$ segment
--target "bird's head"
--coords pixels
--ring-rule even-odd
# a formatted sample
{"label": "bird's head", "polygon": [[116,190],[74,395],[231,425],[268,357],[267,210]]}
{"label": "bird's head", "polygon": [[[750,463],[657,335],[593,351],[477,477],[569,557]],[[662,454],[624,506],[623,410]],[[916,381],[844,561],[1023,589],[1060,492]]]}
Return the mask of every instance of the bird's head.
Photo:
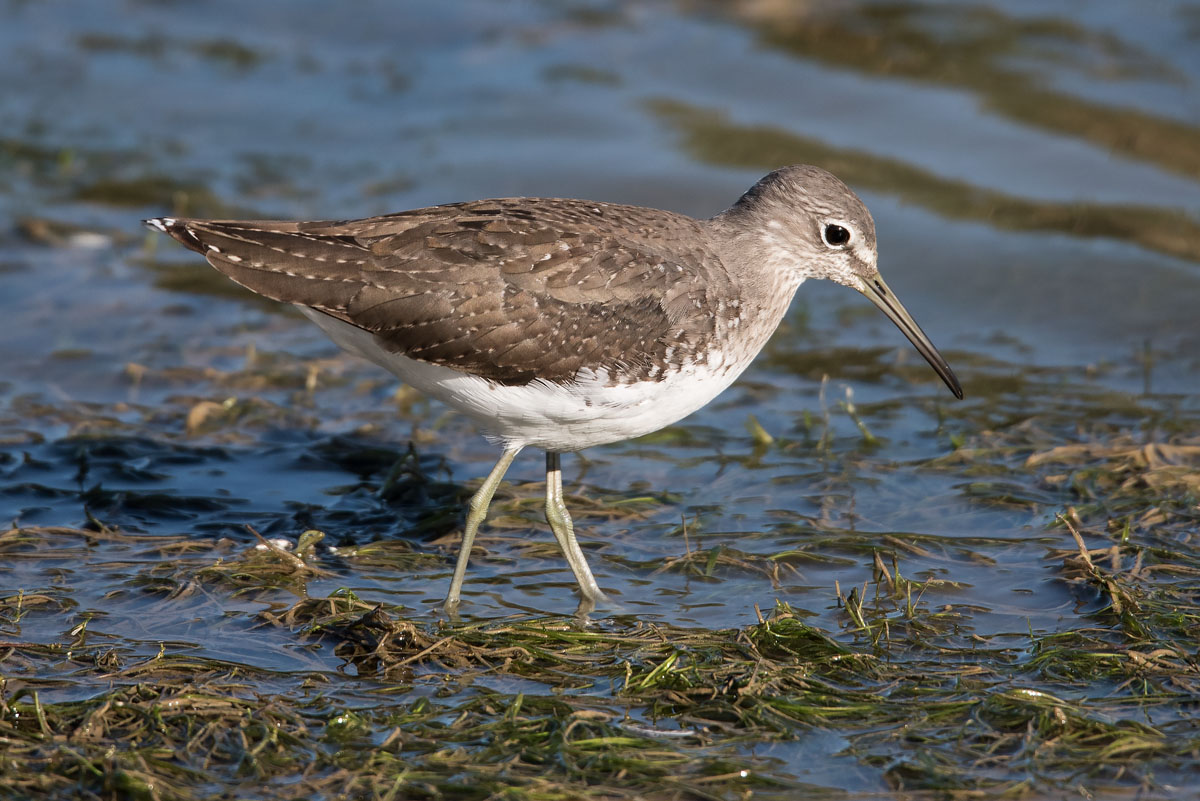
{"label": "bird's head", "polygon": [[828,279],[863,293],[895,323],[958,398],[963,398],[961,386],[948,364],[886,284],[879,273],[874,222],[869,210],[853,191],[831,173],[811,165],[795,165],[772,171],[749,189],[723,217],[737,221],[738,229],[759,239],[755,246],[769,269],[785,271],[794,286],[809,278]]}

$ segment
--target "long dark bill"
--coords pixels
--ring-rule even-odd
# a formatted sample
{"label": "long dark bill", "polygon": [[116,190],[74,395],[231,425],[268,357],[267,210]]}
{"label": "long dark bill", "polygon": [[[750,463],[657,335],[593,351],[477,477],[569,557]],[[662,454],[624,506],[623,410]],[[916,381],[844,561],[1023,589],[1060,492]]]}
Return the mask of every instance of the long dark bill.
{"label": "long dark bill", "polygon": [[932,367],[956,397],[962,399],[963,393],[960,383],[949,365],[908,312],[879,276],[864,282],[864,286],[860,291],[868,298],[900,329]]}

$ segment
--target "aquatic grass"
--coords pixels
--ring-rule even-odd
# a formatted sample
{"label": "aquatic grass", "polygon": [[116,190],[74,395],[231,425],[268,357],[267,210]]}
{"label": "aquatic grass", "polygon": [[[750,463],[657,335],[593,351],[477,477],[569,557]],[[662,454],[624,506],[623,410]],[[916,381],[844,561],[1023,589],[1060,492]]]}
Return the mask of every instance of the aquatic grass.
{"label": "aquatic grass", "polygon": [[[504,486],[474,558],[482,569],[463,619],[432,613],[462,523],[463,477],[483,457],[468,426],[371,369],[331,356],[318,335],[209,269],[142,237],[135,218],[165,213],[238,217],[311,216],[314,207],[349,203],[350,214],[390,211],[442,185],[437,157],[401,179],[368,155],[388,149],[368,135],[361,153],[328,151],[328,109],[290,104],[280,127],[299,138],[265,156],[166,123],[180,115],[147,93],[144,121],[77,104],[71,85],[138,83],[147,68],[252,110],[259,95],[320,98],[324,90],[348,108],[381,101],[437,75],[406,77],[371,39],[311,36],[311,51],[125,29],[100,14],[62,20],[50,50],[25,37],[12,59],[54,67],[34,71],[45,119],[18,115],[0,142],[0,181],[18,214],[0,263],[11,290],[12,367],[0,383],[0,798],[181,799],[1186,798],[1194,785],[1200,732],[1200,409],[1188,394],[1155,394],[1160,373],[1185,389],[1197,366],[1189,331],[1158,324],[1187,318],[1135,308],[1170,298],[1181,274],[1162,254],[1198,259],[1195,214],[1137,202],[1156,193],[1109,186],[1108,200],[1021,196],[1029,181],[982,167],[986,186],[819,140],[796,119],[756,125],[756,97],[737,104],[739,119],[680,102],[687,92],[644,105],[695,159],[722,168],[773,167],[787,160],[815,161],[908,207],[891,224],[910,224],[911,243],[954,241],[983,258],[966,266],[946,296],[1022,302],[1019,293],[990,295],[1003,276],[1052,282],[995,338],[969,325],[948,355],[969,389],[962,403],[937,399],[927,367],[891,342],[859,349],[845,338],[874,342],[874,311],[853,302],[803,300],[746,377],[702,416],[630,444],[595,452],[567,489],[585,546],[626,607],[586,619],[524,610],[556,607],[567,597],[560,560],[542,520],[541,482]],[[693,40],[747,57],[748,75],[782,75],[792,54],[807,70],[851,71],[877,87],[959,89],[986,138],[996,115],[1182,175],[1200,175],[1195,126],[1153,109],[1187,77],[1162,53],[1138,50],[1134,35],[1003,9],[851,4],[804,13],[788,4],[708,4],[681,39],[644,20],[675,24],[672,14],[589,7],[520,15],[451,37],[465,54],[536,56],[531,86],[474,105],[468,117],[507,119],[529,99],[629,100],[639,83],[584,71],[552,54],[595,28],[630,54],[652,28],[673,46]],[[1068,323],[1105,311],[1103,287],[1148,268],[1136,298],[1105,324],[1050,347],[1026,345],[1050,329],[1062,285],[1053,281],[1083,264],[1110,263]],[[437,110],[401,130],[404,147],[415,154],[466,129]],[[665,205],[703,201],[685,196],[696,176],[641,186]],[[775,53],[769,64],[753,64],[745,31]],[[1047,367],[1063,353],[1104,354],[1099,362]],[[16,4],[16,25],[42,18],[36,4]],[[531,162],[554,173],[555,152],[537,147]],[[1144,99],[1143,109],[1115,105],[1124,92]],[[718,92],[740,91],[745,81],[708,82]],[[530,175],[519,155],[501,172]]]}
{"label": "aquatic grass", "polygon": [[[803,786],[788,768],[748,758],[743,744],[793,740],[815,730],[835,730],[848,740],[846,756],[883,769],[894,789],[946,792],[1004,791],[1019,796],[1038,786],[1121,787],[1133,779],[1153,785],[1185,768],[1200,743],[1182,701],[1200,680],[1195,654],[1158,637],[1180,633],[1150,625],[1133,631],[1100,609],[1093,629],[964,644],[957,630],[964,618],[929,607],[922,598],[933,583],[906,578],[903,553],[878,554],[871,582],[842,596],[846,628],[830,632],[806,623],[784,603],[742,629],[686,628],[620,616],[592,623],[572,618],[440,621],[411,619],[398,607],[367,601],[348,591],[260,611],[259,624],[288,633],[304,648],[330,648],[358,679],[333,681],[322,673],[281,683],[248,668],[166,651],[114,662],[106,646],[81,644],[69,663],[72,676],[106,675],[116,686],[84,701],[49,701],[19,678],[63,664],[63,646],[0,642],[4,682],[0,700],[0,734],[10,755],[0,766],[9,794],[123,793],[148,798],[202,798],[204,786],[239,787],[250,798],[268,781],[273,797],[415,797],[485,798],[498,791],[516,797],[733,797],[753,788],[756,795],[784,798]],[[276,591],[283,570],[311,579],[305,559],[323,559],[309,542],[299,565],[269,549],[244,551],[233,570],[211,551],[198,553],[210,565],[189,569],[197,579],[234,599],[247,588]],[[121,532],[10,529],[0,539],[16,555],[37,537],[77,559],[79,543],[95,536],[119,542]],[[1106,572],[1078,574],[1100,595],[1114,578]],[[1143,589],[1137,600],[1141,614],[1159,609],[1156,592]],[[165,541],[164,552],[193,561],[198,552],[177,553],[178,541]],[[130,536],[131,546],[154,547],[152,537]],[[21,598],[9,596],[4,608],[23,610]],[[118,758],[106,757],[113,742],[122,743]],[[1174,614],[1197,615],[1197,607],[1179,607]],[[1068,579],[1087,564],[1063,567]],[[1047,560],[1064,564],[1067,557],[1052,551]],[[1108,563],[1089,552],[1095,570]]]}
{"label": "aquatic grass", "polygon": [[[738,626],[682,625],[620,613],[595,619],[519,614],[489,619],[437,619],[373,593],[367,577],[443,572],[450,562],[440,548],[456,539],[465,487],[454,481],[443,457],[350,434],[315,439],[300,462],[350,475],[330,496],[355,503],[335,528],[286,526],[224,527],[214,534],[149,535],[114,525],[131,513],[196,514],[212,500],[145,491],[177,464],[224,463],[238,451],[220,444],[233,434],[256,438],[295,414],[232,417],[186,432],[186,412],[200,401],[261,391],[264,398],[345,398],[355,379],[333,364],[312,375],[302,361],[243,352],[242,363],[280,374],[256,387],[236,371],[172,376],[148,369],[144,389],[179,381],[171,414],[173,433],[160,442],[104,435],[66,438],[34,458],[68,461],[81,477],[92,518],[81,528],[19,525],[0,532],[0,563],[40,578],[0,598],[0,797],[197,799],[232,793],[245,798],[732,798],[856,797],[803,779],[803,765],[771,754],[805,753],[813,740],[835,739],[833,758],[877,778],[871,793],[920,797],[1041,796],[1065,793],[1168,795],[1189,778],[1200,744],[1197,726],[1200,551],[1196,550],[1195,415],[1176,408],[1171,426],[1137,427],[1171,403],[1059,385],[1054,404],[1028,405],[1036,377],[1018,390],[997,381],[997,396],[930,412],[953,447],[902,469],[947,481],[946,499],[923,499],[912,530],[877,530],[853,512],[855,491],[897,467],[866,447],[849,410],[827,404],[800,439],[781,434],[757,457],[752,435],[723,441],[727,459],[757,458],[775,487],[802,487],[805,498],[757,531],[710,524],[716,506],[677,518],[680,497],[642,489],[572,488],[579,528],[660,529],[677,550],[664,559],[623,555],[602,544],[606,561],[638,575],[700,579],[706,588],[749,578],[767,597],[802,584],[806,610],[781,602]],[[1015,547],[1037,568],[1037,579],[1063,598],[1058,626],[985,632],[969,565],[1001,569]],[[552,554],[552,542],[542,535],[541,483],[503,487],[482,544],[496,560]],[[127,640],[108,631],[105,616],[136,600],[151,602],[157,616],[203,621],[204,639]],[[294,668],[278,673],[201,652],[229,635],[289,653]],[[938,529],[941,503],[1017,517],[1020,531]],[[86,601],[56,575],[84,563],[100,567],[105,603]],[[392,536],[336,537],[375,516],[400,517],[423,542]],[[635,453],[705,463],[699,440],[637,443]],[[886,406],[856,405],[853,413],[885,444],[891,412]],[[237,507],[220,505],[221,518],[240,518]]]}

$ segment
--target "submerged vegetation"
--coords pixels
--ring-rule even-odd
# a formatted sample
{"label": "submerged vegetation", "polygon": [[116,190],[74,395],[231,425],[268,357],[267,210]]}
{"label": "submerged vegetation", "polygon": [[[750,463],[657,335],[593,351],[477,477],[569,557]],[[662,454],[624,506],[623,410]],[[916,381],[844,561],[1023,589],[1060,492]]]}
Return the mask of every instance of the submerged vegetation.
{"label": "submerged vegetation", "polygon": [[[1028,3],[524,3],[408,3],[403,16],[298,0],[240,6],[232,28],[212,4],[142,4],[119,16],[91,4],[0,3],[5,122],[1,148],[0,304],[0,799],[567,801],[573,799],[1173,799],[1195,794],[1200,738],[1200,347],[1197,337],[1199,133],[1192,104],[1200,13],[1168,4],[1159,16],[1101,1],[1067,20]],[[821,164],[869,197],[888,273],[963,379],[967,400],[952,403],[925,364],[853,293],[806,283],[787,320],[749,372],[705,410],[656,434],[570,458],[564,476],[581,543],[614,605],[578,618],[570,575],[544,526],[538,465],[517,463],[476,543],[459,618],[440,613],[467,498],[496,455],[467,422],[333,349],[318,331],[137,227],[142,216],[353,217],[495,194],[566,193],[710,214],[761,173],[790,161]]]}
{"label": "submerged vegetation", "polygon": [[[680,554],[654,564],[601,550],[606,562],[650,577],[671,574],[707,583],[751,581],[761,597],[781,599],[733,628],[686,625],[618,610],[589,619],[529,613],[448,620],[362,589],[361,575],[444,575],[447,560],[437,544],[387,539],[332,543],[315,529],[284,546],[251,530],[235,538],[130,534],[95,519],[85,528],[18,526],[0,534],[0,561],[44,578],[0,597],[0,786],[7,797],[268,798],[768,798],[873,796],[887,789],[936,797],[1040,797],[1051,789],[1094,797],[1119,792],[1162,798],[1190,782],[1199,753],[1200,629],[1200,447],[1193,418],[1177,411],[1136,439],[1126,432],[1133,415],[1154,415],[1155,399],[1105,396],[1061,384],[1055,400],[1002,423],[1007,395],[970,402],[943,424],[957,432],[957,448],[903,469],[957,478],[970,505],[1039,522],[1025,539],[861,531],[829,515],[794,520],[782,527],[794,544],[773,553],[679,526]],[[427,517],[413,531],[453,533],[464,488],[442,481],[428,459],[358,447],[359,464],[379,496],[424,497]],[[860,476],[886,468],[870,428],[886,429],[885,407],[839,404],[796,430],[825,444],[804,451]],[[995,597],[971,587],[1034,542],[1037,597],[1058,600],[1056,626],[1035,625],[1018,614],[996,623]],[[537,517],[537,491],[527,487],[498,501],[489,548],[522,553],[521,565],[554,561],[552,548],[523,534]],[[646,525],[672,508],[659,497],[591,491],[572,502],[592,525]],[[111,633],[106,619],[150,609],[171,629],[201,625],[197,640],[164,636],[156,649]],[[304,364],[257,353],[242,370],[215,378],[229,387],[250,379],[304,393]],[[268,424],[256,416],[215,412],[194,430],[195,407],[179,406],[176,420],[189,439],[227,438]],[[755,421],[746,436],[746,458],[761,461],[795,450],[786,431],[769,438]],[[778,594],[818,565],[838,565],[834,584],[787,595],[821,611],[808,611]],[[94,456],[130,447],[93,431],[77,444]],[[286,670],[235,653],[289,654]],[[308,379],[309,391],[341,395],[347,384],[335,378],[325,387]],[[64,580],[83,565],[97,574],[89,581]],[[345,441],[316,448],[330,454],[348,449]]]}

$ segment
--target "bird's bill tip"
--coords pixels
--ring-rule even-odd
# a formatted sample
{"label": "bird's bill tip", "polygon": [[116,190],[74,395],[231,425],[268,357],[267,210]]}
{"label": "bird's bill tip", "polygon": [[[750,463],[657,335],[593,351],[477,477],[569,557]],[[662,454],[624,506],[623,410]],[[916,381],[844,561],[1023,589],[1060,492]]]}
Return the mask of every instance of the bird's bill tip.
{"label": "bird's bill tip", "polygon": [[940,377],[956,398],[961,400],[964,396],[961,384],[947,362],[879,275],[864,280],[861,287],[856,287],[881,310],[904,334]]}

